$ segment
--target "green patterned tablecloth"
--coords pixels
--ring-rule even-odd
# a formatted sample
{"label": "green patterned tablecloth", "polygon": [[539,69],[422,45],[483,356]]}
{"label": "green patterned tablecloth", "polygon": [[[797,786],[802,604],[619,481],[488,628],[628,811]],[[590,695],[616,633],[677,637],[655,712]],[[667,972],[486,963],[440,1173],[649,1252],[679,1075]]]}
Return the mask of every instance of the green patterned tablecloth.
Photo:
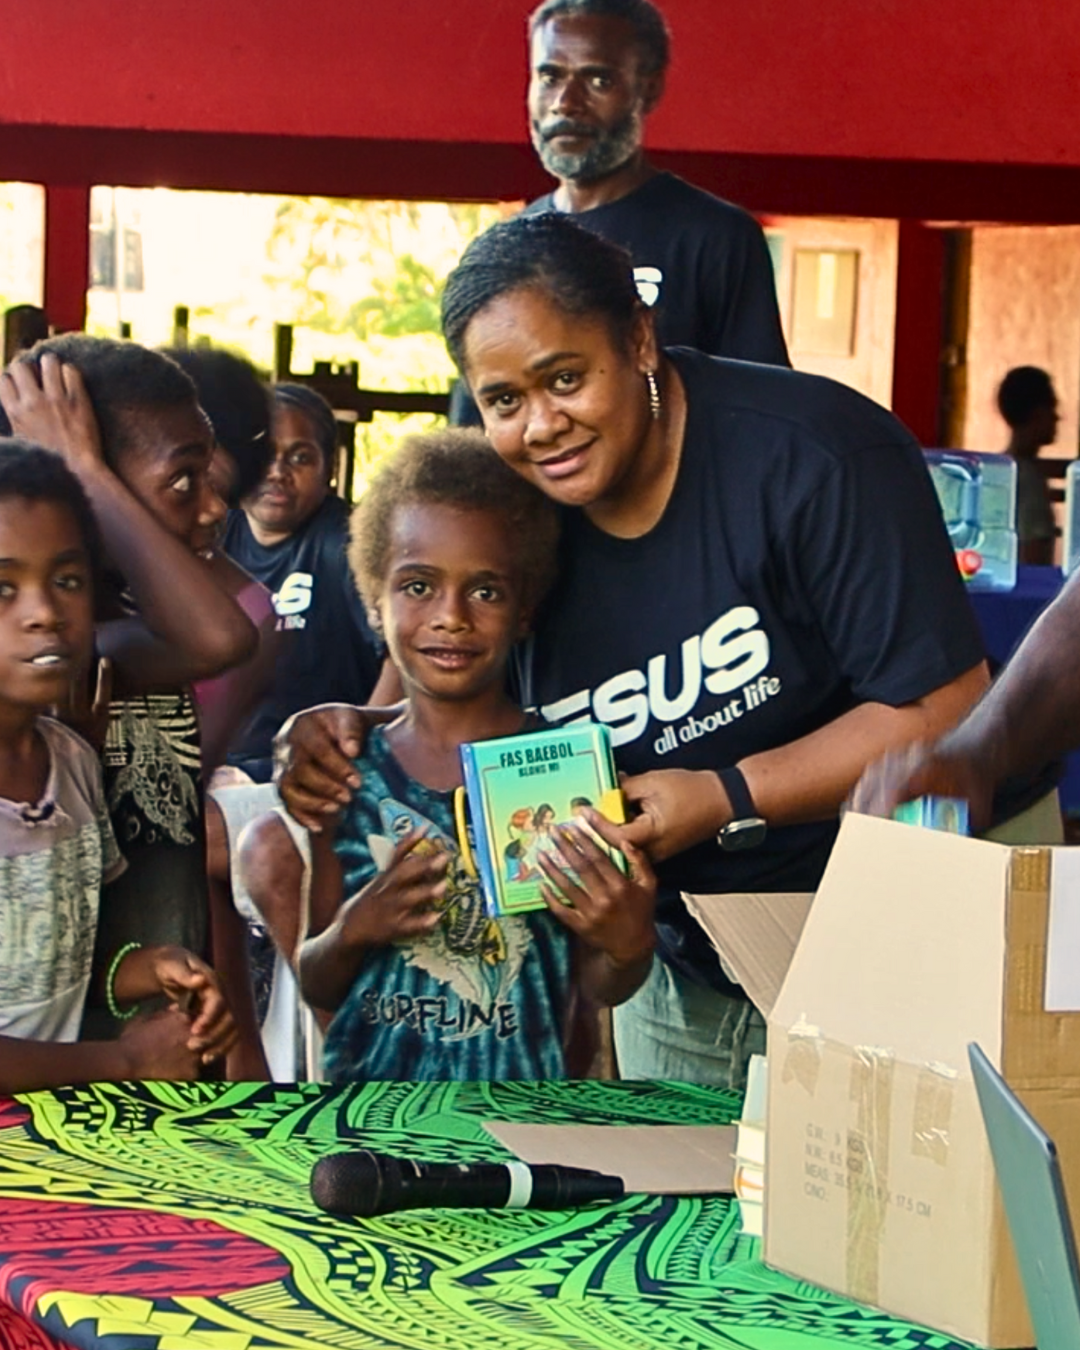
{"label": "green patterned tablecloth", "polygon": [[311,1167],[331,1147],[347,1141],[429,1160],[474,1161],[508,1156],[482,1129],[484,1119],[593,1123],[720,1123],[732,1117],[736,1099],[713,1089],[653,1084],[553,1083],[545,1084],[380,1084],[344,1089],[323,1086],[127,1084],[62,1090],[0,1102],[0,1348],[66,1344],[122,1350],[406,1347],[410,1350],[673,1350],[963,1350],[949,1339],[893,1321],[765,1269],[754,1241],[740,1237],[734,1204],[721,1198],[630,1197],[614,1204],[560,1214],[525,1211],[413,1211],[366,1221],[331,1218],[314,1209],[306,1186]]}

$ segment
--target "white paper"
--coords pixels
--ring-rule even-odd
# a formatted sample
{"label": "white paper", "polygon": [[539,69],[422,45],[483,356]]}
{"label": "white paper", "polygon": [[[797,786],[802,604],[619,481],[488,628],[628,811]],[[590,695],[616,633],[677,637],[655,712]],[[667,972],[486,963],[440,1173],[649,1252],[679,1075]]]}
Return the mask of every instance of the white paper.
{"label": "white paper", "polygon": [[1052,854],[1046,970],[1045,1011],[1062,1012],[1080,1011],[1080,848],[1055,848]]}
{"label": "white paper", "polygon": [[484,1129],[523,1161],[532,1164],[552,1163],[587,1168],[622,1177],[627,1192],[651,1194],[732,1194],[734,1186],[734,1162],[735,1126],[621,1126],[549,1125],[484,1121]]}

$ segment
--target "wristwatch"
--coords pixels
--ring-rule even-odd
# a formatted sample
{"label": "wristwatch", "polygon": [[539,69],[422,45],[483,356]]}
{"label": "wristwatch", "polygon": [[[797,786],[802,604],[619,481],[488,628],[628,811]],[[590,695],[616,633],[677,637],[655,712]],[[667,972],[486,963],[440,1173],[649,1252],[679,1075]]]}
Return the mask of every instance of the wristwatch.
{"label": "wristwatch", "polygon": [[733,811],[732,819],[718,831],[717,840],[720,847],[727,851],[740,851],[757,847],[765,840],[768,825],[758,814],[744,776],[737,767],[732,766],[718,771],[718,776],[725,790]]}

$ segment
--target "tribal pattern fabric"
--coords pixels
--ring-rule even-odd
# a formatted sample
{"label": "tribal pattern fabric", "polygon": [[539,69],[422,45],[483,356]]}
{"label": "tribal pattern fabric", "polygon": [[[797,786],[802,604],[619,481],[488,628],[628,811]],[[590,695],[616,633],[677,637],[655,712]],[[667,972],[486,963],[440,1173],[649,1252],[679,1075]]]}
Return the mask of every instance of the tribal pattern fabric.
{"label": "tribal pattern fabric", "polygon": [[482,1128],[485,1120],[594,1124],[717,1124],[733,1118],[739,1099],[715,1089],[647,1083],[375,1084],[337,1088],[316,1084],[102,1084],[0,1100],[0,1350],[41,1350],[56,1343],[113,1350],[313,1350],[869,1350],[964,1350],[956,1341],[893,1320],[764,1268],[755,1241],[739,1235],[735,1206],[724,1198],[640,1196],[575,1211],[411,1211],[367,1220],[335,1218],[316,1210],[307,1190],[311,1167],[322,1155],[350,1144],[430,1161],[493,1161],[509,1156]]}

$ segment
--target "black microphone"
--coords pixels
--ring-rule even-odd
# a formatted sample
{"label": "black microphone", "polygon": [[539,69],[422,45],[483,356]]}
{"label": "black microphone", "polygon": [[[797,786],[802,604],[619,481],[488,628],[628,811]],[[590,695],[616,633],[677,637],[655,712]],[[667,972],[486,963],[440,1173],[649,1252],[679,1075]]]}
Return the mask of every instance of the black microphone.
{"label": "black microphone", "polygon": [[332,1214],[371,1217],[411,1208],[505,1208],[564,1209],[600,1200],[618,1199],[624,1195],[623,1179],[591,1170],[555,1165],[530,1165],[519,1162],[496,1164],[457,1164],[423,1163],[364,1150],[333,1154],[320,1160],[313,1168],[310,1185],[312,1198],[318,1207]]}

